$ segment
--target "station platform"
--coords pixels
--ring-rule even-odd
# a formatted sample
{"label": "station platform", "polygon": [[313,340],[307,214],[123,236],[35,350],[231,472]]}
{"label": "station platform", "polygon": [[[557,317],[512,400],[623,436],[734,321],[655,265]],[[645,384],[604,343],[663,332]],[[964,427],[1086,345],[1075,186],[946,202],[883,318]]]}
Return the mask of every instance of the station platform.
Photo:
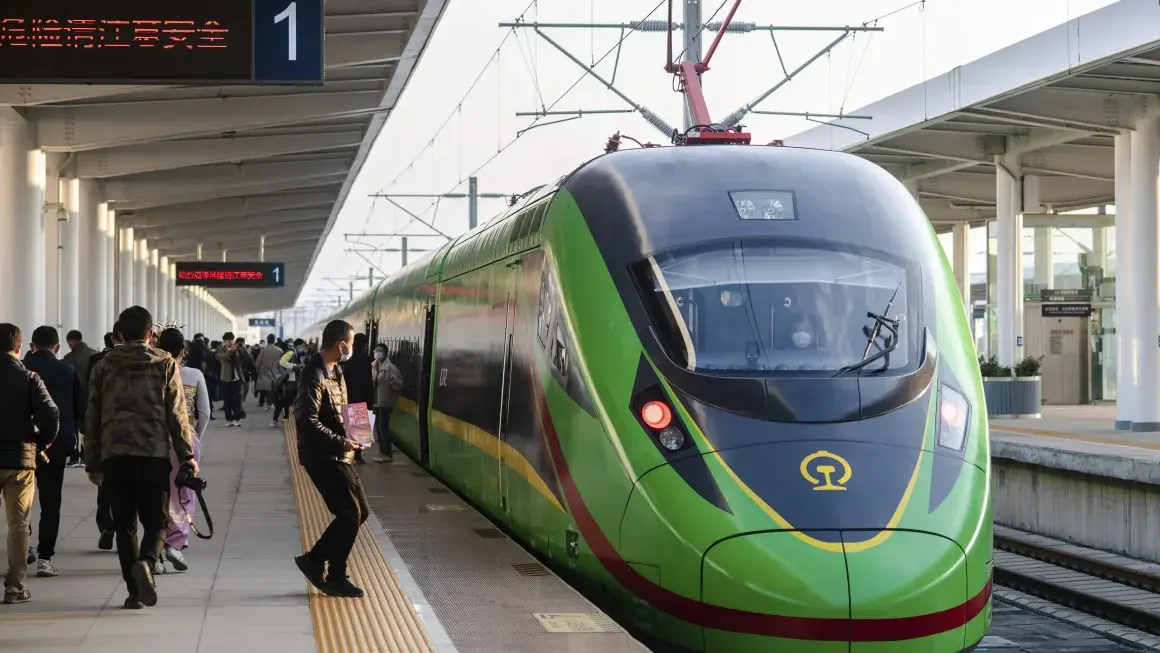
{"label": "station platform", "polygon": [[[360,532],[350,565],[350,576],[368,592],[362,600],[324,597],[308,586],[292,561],[325,527],[331,517],[296,461],[292,430],[269,428],[269,414],[250,404],[245,428],[225,428],[220,413],[202,442],[202,471],[209,484],[206,497],[218,531],[211,541],[193,539],[186,554],[190,570],[157,576],[158,606],[133,612],[120,608],[126,595],[114,552],[98,551],[94,489],[81,469],[67,469],[60,539],[54,559],[61,576],[27,579],[33,601],[22,605],[0,605],[0,650],[9,653],[119,652],[214,653],[257,651],[340,653],[385,652],[446,653],[560,651],[636,652],[648,650],[418,466],[399,456],[394,463],[358,466],[373,513]],[[7,529],[0,510],[0,534]]]}

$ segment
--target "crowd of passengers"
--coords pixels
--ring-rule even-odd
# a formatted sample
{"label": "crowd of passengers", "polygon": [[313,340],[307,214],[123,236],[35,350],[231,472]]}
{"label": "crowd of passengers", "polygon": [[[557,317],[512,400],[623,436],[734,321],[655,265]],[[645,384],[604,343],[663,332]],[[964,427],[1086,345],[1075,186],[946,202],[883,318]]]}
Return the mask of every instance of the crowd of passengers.
{"label": "crowd of passengers", "polygon": [[[83,467],[96,490],[98,549],[116,550],[128,595],[123,607],[134,610],[157,603],[154,575],[190,569],[187,555],[197,499],[190,487],[177,487],[179,472],[200,476],[201,444],[220,401],[228,428],[245,427],[245,399],[252,392],[260,410],[272,413],[270,427],[280,428],[295,410],[299,459],[336,518],[314,547],[295,562],[313,586],[330,595],[360,597],[363,592],[346,577],[346,561],[368,509],[360,481],[350,466],[364,463],[363,446],[344,435],[341,404],[363,402],[375,411],[374,436],[380,451],[374,462],[393,461],[387,428],[404,380],[380,344],[368,355],[366,337],[341,320],[328,325],[321,342],[279,340],[272,334],[253,347],[228,332],[217,342],[197,332],[190,341],[177,326],[157,326],[148,310],[136,305],[122,312],[99,352],[89,346],[78,330],[66,334],[67,353],[60,358],[59,332],[49,325],[36,328],[22,357],[23,335],[16,325],[0,323],[0,496],[8,527],[3,604],[26,603],[32,598],[26,580],[30,564],[41,579],[60,575],[55,558],[66,467]],[[39,490],[38,546],[33,547],[32,505]],[[138,543],[137,522],[144,532]]]}

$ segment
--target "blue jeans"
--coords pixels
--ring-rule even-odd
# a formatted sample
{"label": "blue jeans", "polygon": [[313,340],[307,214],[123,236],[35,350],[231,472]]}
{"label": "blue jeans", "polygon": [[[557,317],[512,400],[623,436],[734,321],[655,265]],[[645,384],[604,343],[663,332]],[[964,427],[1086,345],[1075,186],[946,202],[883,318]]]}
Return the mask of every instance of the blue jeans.
{"label": "blue jeans", "polygon": [[393,455],[388,428],[391,414],[394,408],[377,408],[374,410],[375,418],[375,436],[382,455],[388,457],[393,457]]}

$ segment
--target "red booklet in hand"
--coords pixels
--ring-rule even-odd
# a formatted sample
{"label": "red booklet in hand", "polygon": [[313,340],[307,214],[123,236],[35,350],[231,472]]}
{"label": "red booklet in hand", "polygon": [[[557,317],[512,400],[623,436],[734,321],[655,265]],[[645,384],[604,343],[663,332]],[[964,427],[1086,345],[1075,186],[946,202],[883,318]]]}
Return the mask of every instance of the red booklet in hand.
{"label": "red booklet in hand", "polygon": [[351,440],[366,448],[374,443],[373,430],[368,409],[365,402],[346,404],[341,407],[344,428],[347,439]]}

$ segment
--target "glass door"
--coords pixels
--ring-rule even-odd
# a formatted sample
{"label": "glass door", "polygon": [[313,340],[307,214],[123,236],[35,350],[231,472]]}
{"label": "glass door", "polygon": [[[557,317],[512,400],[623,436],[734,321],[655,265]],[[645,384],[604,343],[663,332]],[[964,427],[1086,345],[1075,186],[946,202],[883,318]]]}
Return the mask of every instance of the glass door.
{"label": "glass door", "polygon": [[1116,336],[1115,307],[1107,304],[1095,304],[1093,308],[1089,332],[1091,344],[1090,350],[1091,390],[1090,396],[1093,402],[1098,401],[1111,402],[1117,400],[1118,340]]}

